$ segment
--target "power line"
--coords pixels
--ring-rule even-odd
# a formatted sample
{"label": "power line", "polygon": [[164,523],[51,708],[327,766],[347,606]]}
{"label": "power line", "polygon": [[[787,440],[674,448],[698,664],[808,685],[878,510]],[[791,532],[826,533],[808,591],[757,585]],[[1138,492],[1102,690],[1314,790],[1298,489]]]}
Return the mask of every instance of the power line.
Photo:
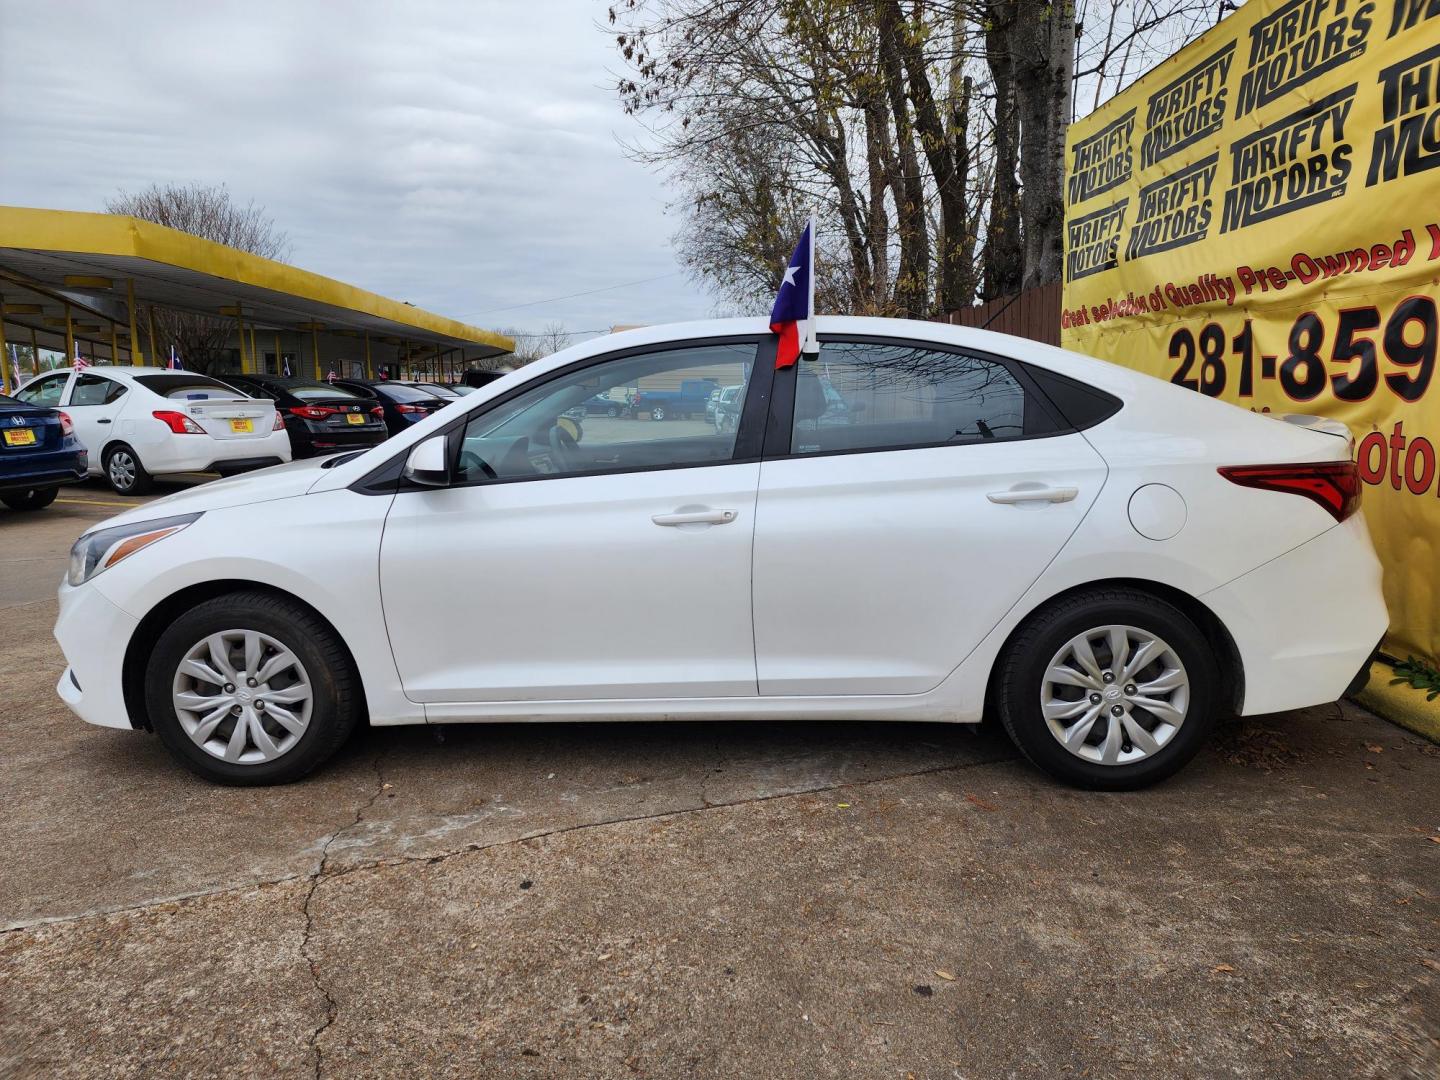
{"label": "power line", "polygon": [[461,319],[477,318],[496,313],[541,305],[625,288],[648,283],[679,275],[682,272],[677,270],[664,274],[605,287],[519,304],[458,316]]}

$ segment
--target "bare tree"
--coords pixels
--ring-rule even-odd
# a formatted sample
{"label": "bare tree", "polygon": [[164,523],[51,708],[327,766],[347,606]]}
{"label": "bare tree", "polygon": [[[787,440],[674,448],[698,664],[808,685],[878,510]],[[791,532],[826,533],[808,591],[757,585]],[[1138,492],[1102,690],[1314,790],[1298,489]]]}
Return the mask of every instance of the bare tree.
{"label": "bare tree", "polygon": [[[209,186],[193,183],[186,185],[152,185],[136,193],[122,191],[105,203],[106,212],[139,218],[281,262],[289,258],[292,249],[289,237],[253,200],[243,205],[234,201],[225,185]],[[236,329],[232,321],[204,314],[156,308],[151,313],[159,340],[151,342],[152,352],[158,357],[173,346],[187,367],[204,372],[215,369],[226,358],[228,341]]]}

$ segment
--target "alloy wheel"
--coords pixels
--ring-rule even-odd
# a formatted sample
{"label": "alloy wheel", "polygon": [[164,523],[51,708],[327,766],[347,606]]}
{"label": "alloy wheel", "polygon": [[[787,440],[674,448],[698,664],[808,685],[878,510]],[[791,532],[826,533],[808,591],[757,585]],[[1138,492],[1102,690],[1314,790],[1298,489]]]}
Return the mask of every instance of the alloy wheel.
{"label": "alloy wheel", "polygon": [[1079,633],[1058,650],[1046,668],[1040,693],[1042,714],[1049,731],[1068,752],[1084,760],[1103,765],[1127,765],[1152,757],[1170,743],[1184,722],[1190,698],[1190,682],[1183,664],[1173,648],[1153,633],[1129,625],[1105,625]]}
{"label": "alloy wheel", "polygon": [[110,455],[107,470],[111,484],[118,490],[127,490],[134,485],[136,477],[136,462],[126,450],[114,450]]}
{"label": "alloy wheel", "polygon": [[195,744],[212,756],[231,763],[254,764],[272,761],[289,752],[309,728],[315,695],[304,666],[294,652],[277,639],[254,630],[234,629],[211,634],[192,645],[176,668],[172,683],[172,702],[182,729]]}

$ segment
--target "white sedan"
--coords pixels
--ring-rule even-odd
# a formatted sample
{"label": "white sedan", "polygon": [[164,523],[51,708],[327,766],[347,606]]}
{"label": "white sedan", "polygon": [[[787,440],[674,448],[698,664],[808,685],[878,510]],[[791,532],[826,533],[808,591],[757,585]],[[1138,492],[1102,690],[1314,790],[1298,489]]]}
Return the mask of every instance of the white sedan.
{"label": "white sedan", "polygon": [[[154,731],[183,764],[215,782],[261,785],[300,778],[329,757],[357,725],[592,719],[844,719],[973,722],[993,713],[1032,762],[1069,783],[1119,790],[1165,778],[1196,754],[1222,710],[1249,715],[1333,701],[1361,676],[1388,623],[1346,430],[1330,421],[1290,422],[1253,413],[1119,367],[1017,338],[931,323],[822,317],[820,355],[779,371],[764,320],[728,320],[648,328],[582,343],[475,390],[389,442],[363,453],[299,462],[203,486],[130,511],[84,534],[75,544],[55,632],[69,663],[57,692],[84,721]],[[633,417],[565,417],[594,395],[671,389],[696,378],[745,387],[735,430]],[[434,586],[437,565],[483,566]]]}
{"label": "white sedan", "polygon": [[108,366],[75,370],[66,368],[40,375],[18,390],[14,396],[29,403],[64,408],[72,420],[76,434],[89,452],[90,474],[104,477],[119,494],[140,494],[150,489],[154,476],[190,472],[233,473],[290,461],[292,454],[288,435],[272,401],[251,398],[227,384],[202,374],[148,367]]}

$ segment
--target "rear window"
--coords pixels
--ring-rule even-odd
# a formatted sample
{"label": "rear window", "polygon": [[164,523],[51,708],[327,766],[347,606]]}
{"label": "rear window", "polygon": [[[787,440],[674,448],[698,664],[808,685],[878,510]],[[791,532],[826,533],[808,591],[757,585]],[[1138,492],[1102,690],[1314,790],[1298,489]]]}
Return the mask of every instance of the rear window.
{"label": "rear window", "polygon": [[194,374],[174,375],[155,374],[134,376],[135,382],[154,393],[173,400],[231,399],[249,396],[229,385],[203,375]]}
{"label": "rear window", "polygon": [[384,383],[376,386],[375,389],[392,400],[404,402],[430,400],[434,399],[435,395],[414,387],[391,383]]}
{"label": "rear window", "polygon": [[317,382],[313,383],[287,384],[284,389],[297,398],[303,400],[338,399],[360,399],[358,395],[347,389]]}

